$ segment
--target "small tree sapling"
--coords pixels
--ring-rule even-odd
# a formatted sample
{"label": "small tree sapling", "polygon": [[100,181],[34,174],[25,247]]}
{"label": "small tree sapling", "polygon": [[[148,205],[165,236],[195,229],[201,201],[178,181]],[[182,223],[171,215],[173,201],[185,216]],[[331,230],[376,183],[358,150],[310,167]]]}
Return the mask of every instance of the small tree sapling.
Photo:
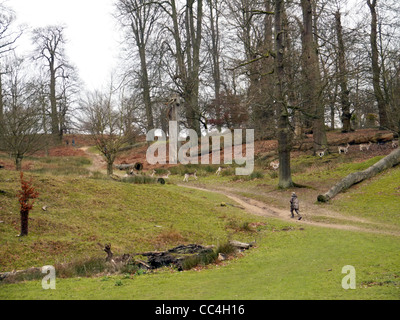
{"label": "small tree sapling", "polygon": [[28,225],[29,213],[33,207],[34,201],[39,195],[35,188],[32,184],[32,178],[28,181],[23,179],[23,172],[20,173],[21,189],[17,194],[19,201],[20,205],[21,225],[21,230],[20,237],[28,235]]}

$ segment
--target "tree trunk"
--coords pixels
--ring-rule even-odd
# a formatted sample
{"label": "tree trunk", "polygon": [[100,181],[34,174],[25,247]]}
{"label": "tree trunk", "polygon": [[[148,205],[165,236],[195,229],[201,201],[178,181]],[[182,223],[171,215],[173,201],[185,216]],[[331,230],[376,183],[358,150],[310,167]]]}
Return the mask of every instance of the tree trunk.
{"label": "tree trunk", "polygon": [[[197,15],[194,14],[194,0],[186,0],[186,11],[185,26],[186,36],[185,49],[182,48],[181,33],[181,29],[179,23],[178,13],[176,7],[176,1],[172,0],[171,5],[172,11],[170,15],[172,20],[173,28],[173,35],[176,49],[174,55],[176,59],[179,74],[175,77],[181,80],[181,86],[183,90],[183,96],[185,103],[187,121],[190,128],[195,130],[199,136],[201,134],[200,125],[200,110],[198,102],[199,90],[200,58],[200,51],[202,36],[203,4],[202,0],[197,1]],[[197,24],[194,23],[197,18]]]}
{"label": "tree trunk", "polygon": [[378,105],[379,119],[381,129],[389,129],[389,121],[387,113],[387,106],[382,90],[380,81],[381,79],[381,68],[379,64],[379,53],[377,39],[377,14],[376,10],[377,0],[372,0],[374,1],[367,0],[367,3],[370,9],[371,15],[371,32],[370,36],[371,50],[372,63],[373,83],[375,97]]}
{"label": "tree trunk", "polygon": [[113,160],[112,162],[108,160],[107,161],[107,175],[109,176],[113,175]]}
{"label": "tree trunk", "polygon": [[15,160],[16,170],[17,171],[21,171],[22,169],[22,159],[24,159],[20,156],[16,156]]}
{"label": "tree trunk", "polygon": [[2,125],[4,114],[4,99],[3,95],[2,80],[2,74],[0,69],[0,134],[3,127],[3,123]]}
{"label": "tree trunk", "polygon": [[222,117],[221,110],[221,102],[220,98],[221,84],[220,56],[220,39],[219,22],[219,18],[220,14],[218,10],[218,0],[208,0],[208,4],[210,12],[210,18],[211,40],[211,49],[212,75],[214,84],[215,104],[215,115],[217,122],[217,128],[220,132],[222,128],[220,121]]}
{"label": "tree trunk", "polygon": [[321,98],[322,93],[320,69],[319,65],[317,44],[316,46],[313,34],[313,13],[311,0],[301,0],[301,4],[303,15],[303,26],[302,43],[303,49],[302,58],[302,62],[304,81],[304,93],[305,103],[311,107],[309,111],[313,116],[312,126],[313,128],[314,150],[314,154],[319,150],[327,148],[327,141],[325,127],[324,105]]}
{"label": "tree trunk", "polygon": [[343,179],[334,186],[326,193],[318,196],[318,202],[327,202],[341,192],[346,190],[355,184],[357,184],[363,181],[371,178],[375,176],[383,171],[393,167],[400,164],[400,147],[386,157],[375,164],[369,168],[361,172],[356,172],[349,175]]}
{"label": "tree trunk", "polygon": [[350,108],[351,104],[349,98],[350,92],[348,88],[347,77],[347,72],[345,56],[345,47],[343,39],[343,30],[341,22],[341,15],[338,10],[335,14],[336,28],[338,47],[338,59],[339,79],[341,90],[342,117],[342,123],[343,125],[342,132],[345,133],[352,131],[351,124],[351,115]]}
{"label": "tree trunk", "polygon": [[143,91],[143,95],[146,112],[147,124],[147,131],[154,129],[154,122],[153,115],[151,98],[150,93],[150,87],[147,68],[146,55],[145,49],[143,46],[139,46],[139,52],[141,63],[141,80]]}
{"label": "tree trunk", "polygon": [[284,64],[284,33],[282,29],[282,24],[283,0],[275,0],[275,48],[276,52],[275,65],[277,77],[277,86],[276,90],[278,103],[280,111],[280,117],[278,123],[278,141],[279,163],[279,187],[285,189],[293,187],[293,184],[291,176],[290,157],[291,144],[290,141],[290,133],[288,117],[288,113],[283,86],[285,81]]}
{"label": "tree trunk", "polygon": [[60,135],[59,124],[58,114],[57,109],[56,86],[56,73],[54,65],[54,63],[50,63],[50,94],[51,116],[51,124],[52,132],[51,132],[55,143],[59,143],[62,139],[62,135]]}
{"label": "tree trunk", "polygon": [[23,210],[20,211],[21,219],[21,231],[20,236],[27,236],[28,234],[28,227],[29,215],[29,211]]}

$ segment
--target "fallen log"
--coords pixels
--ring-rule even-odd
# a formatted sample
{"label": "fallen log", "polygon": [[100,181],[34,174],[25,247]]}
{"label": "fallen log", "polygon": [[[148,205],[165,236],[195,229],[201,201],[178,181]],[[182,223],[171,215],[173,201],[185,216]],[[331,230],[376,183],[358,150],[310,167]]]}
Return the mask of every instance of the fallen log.
{"label": "fallen log", "polygon": [[143,164],[141,163],[136,163],[132,164],[123,164],[115,165],[115,169],[116,168],[122,171],[125,170],[131,170],[142,171],[143,169]]}
{"label": "fallen log", "polygon": [[234,240],[230,240],[229,243],[232,246],[239,250],[247,250],[251,248],[254,244],[252,243],[245,243]]}
{"label": "fallen log", "polygon": [[369,179],[386,170],[400,164],[400,147],[386,157],[364,171],[352,173],[343,179],[335,185],[326,193],[318,196],[318,202],[327,202],[333,198],[338,194],[350,188],[350,187],[363,181]]}
{"label": "fallen log", "polygon": [[[375,143],[387,143],[391,141],[396,138],[395,134],[388,132],[375,132],[371,133],[367,133],[364,135],[354,136],[348,136],[344,133],[343,137],[332,139],[329,141],[328,146],[329,152],[333,152],[333,151],[337,152],[337,147],[342,146],[348,144],[353,145],[366,144],[370,142]],[[298,143],[293,146],[293,150],[298,151],[307,151],[312,150],[314,146],[312,141],[309,139]]]}
{"label": "fallen log", "polygon": [[[142,256],[147,258],[146,264],[152,269],[158,269],[167,266],[173,265],[179,269],[177,270],[183,270],[183,265],[185,260],[193,257],[194,256],[198,256],[206,254],[209,254],[213,252],[212,246],[203,246],[195,244],[191,244],[187,245],[182,245],[166,251],[160,252],[150,252],[138,253],[133,256]],[[142,262],[144,260],[139,260]]]}

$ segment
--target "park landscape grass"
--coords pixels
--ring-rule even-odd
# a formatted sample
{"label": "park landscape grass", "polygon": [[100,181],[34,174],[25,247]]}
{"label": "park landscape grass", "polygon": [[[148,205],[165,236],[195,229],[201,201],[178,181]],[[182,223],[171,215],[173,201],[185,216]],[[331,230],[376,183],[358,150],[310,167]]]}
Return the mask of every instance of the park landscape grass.
{"label": "park landscape grass", "polygon": [[[180,186],[184,172],[193,168],[177,168],[167,185],[150,184],[138,185],[110,180],[100,173],[92,174],[89,169],[90,161],[84,157],[58,158],[32,158],[33,167],[25,175],[32,178],[40,195],[30,216],[29,237],[18,238],[19,224],[18,204],[15,195],[19,187],[19,173],[11,171],[0,171],[1,189],[7,193],[0,195],[0,242],[0,272],[23,269],[35,266],[55,265],[106,258],[98,244],[112,243],[113,252],[118,254],[167,249],[183,243],[196,243],[206,245],[219,245],[230,239],[249,242],[256,241],[256,247],[226,261],[181,272],[169,267],[156,272],[112,274],[102,273],[76,276],[58,275],[56,290],[43,290],[39,279],[8,284],[0,282],[0,299],[7,299],[199,299],[251,299],[379,299],[398,300],[400,296],[400,233],[399,168],[392,169],[346,192],[327,205],[315,204],[316,194],[350,172],[366,168],[381,158],[377,157],[358,162],[335,156],[324,164],[314,157],[305,156],[294,159],[294,180],[306,187],[296,191],[304,196],[307,209],[315,213],[309,216],[310,224],[250,214],[221,193],[190,189]],[[214,168],[199,170],[199,180],[189,185],[222,190],[228,187],[230,191],[284,209],[287,194],[293,190],[283,191],[276,188],[277,177],[260,165],[257,170],[264,173],[253,178],[240,180],[230,175],[215,177]],[[342,267],[352,265],[357,271],[357,290],[343,290],[342,285]],[[318,211],[336,212],[335,216],[321,215]],[[340,224],[357,228],[334,227]],[[317,225],[322,219],[325,223],[324,227]],[[47,211],[40,210],[47,205]]]}

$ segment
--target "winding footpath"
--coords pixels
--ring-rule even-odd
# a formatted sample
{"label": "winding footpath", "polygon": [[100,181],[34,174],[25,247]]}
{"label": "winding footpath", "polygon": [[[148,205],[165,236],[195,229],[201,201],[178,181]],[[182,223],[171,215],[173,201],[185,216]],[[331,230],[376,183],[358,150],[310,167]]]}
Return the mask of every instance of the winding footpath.
{"label": "winding footpath", "polygon": [[[311,226],[335,229],[391,235],[400,237],[400,230],[394,228],[390,225],[371,221],[357,217],[351,216],[345,216],[337,212],[329,210],[325,208],[315,208],[306,205],[301,212],[303,219],[299,221],[290,218],[290,214],[288,210],[283,210],[260,201],[248,197],[236,195],[236,193],[244,190],[236,189],[232,189],[221,187],[213,188],[203,185],[201,187],[188,184],[177,183],[178,187],[193,189],[205,192],[217,193],[225,196],[233,201],[249,214],[260,216],[273,218],[289,222],[294,222],[304,226]],[[92,164],[88,169],[92,172],[106,172],[106,163],[101,155],[89,151],[89,147],[82,147],[81,150],[85,152],[88,157],[92,160]],[[330,223],[326,222],[315,221],[314,217],[318,215],[332,220]],[[341,223],[332,222],[333,219]]]}
{"label": "winding footpath", "polygon": [[[235,195],[232,190],[228,191],[219,189],[212,189],[180,184],[178,186],[206,192],[218,193],[225,196],[235,202],[250,214],[266,217],[274,218],[290,222],[294,222],[303,225],[305,225],[343,230],[355,231],[391,235],[400,237],[400,230],[393,230],[391,226],[380,223],[370,221],[356,217],[343,216],[336,212],[325,210],[327,209],[319,210],[318,215],[322,215],[349,223],[356,223],[360,225],[356,225],[331,223],[326,223],[313,221],[313,216],[316,214],[307,209],[301,213],[304,218],[300,221],[292,219],[291,220],[289,211],[270,206],[263,202],[247,197]],[[362,224],[367,224],[371,226],[381,227],[379,228],[370,228],[362,227]]]}

